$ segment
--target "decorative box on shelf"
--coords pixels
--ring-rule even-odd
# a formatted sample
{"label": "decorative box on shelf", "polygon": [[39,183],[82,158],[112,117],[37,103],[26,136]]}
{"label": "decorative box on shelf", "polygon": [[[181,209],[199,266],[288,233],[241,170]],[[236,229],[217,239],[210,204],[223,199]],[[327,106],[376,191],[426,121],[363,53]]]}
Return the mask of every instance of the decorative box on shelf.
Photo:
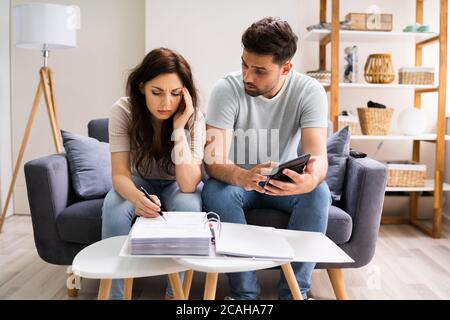
{"label": "decorative box on shelf", "polygon": [[425,85],[434,85],[435,80],[434,77],[435,72],[434,68],[430,67],[410,67],[406,68],[399,68],[399,83],[402,84]]}
{"label": "decorative box on shelf", "polygon": [[361,31],[392,31],[393,19],[392,14],[358,13],[350,13],[346,15],[345,19],[350,22],[348,25],[350,30]]}
{"label": "decorative box on shelf", "polygon": [[425,181],[427,168],[426,165],[419,164],[415,162],[411,161],[385,161],[388,170],[388,174],[387,187],[421,187],[425,186]]}
{"label": "decorative box on shelf", "polygon": [[340,130],[347,126],[349,126],[350,131],[352,135],[356,135],[360,134],[359,129],[360,127],[358,117],[354,115],[350,114],[345,114],[347,115],[339,115],[338,118],[338,130]]}
{"label": "decorative box on shelf", "polygon": [[378,135],[383,136],[388,135],[394,110],[393,108],[387,108],[383,109],[379,108],[357,108],[358,112],[358,115],[362,133],[364,135]]}

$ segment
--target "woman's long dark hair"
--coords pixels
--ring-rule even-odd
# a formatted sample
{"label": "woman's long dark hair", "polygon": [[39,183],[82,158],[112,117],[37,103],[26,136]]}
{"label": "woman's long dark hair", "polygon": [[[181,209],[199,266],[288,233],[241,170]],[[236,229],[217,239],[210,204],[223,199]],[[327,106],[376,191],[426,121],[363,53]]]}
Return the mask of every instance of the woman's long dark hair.
{"label": "woman's long dark hair", "polygon": [[[127,94],[130,100],[132,121],[129,130],[131,152],[133,162],[138,174],[143,177],[150,167],[153,158],[167,174],[171,174],[173,163],[171,159],[171,152],[174,147],[174,143],[171,139],[173,128],[173,116],[163,122],[161,132],[161,140],[162,150],[157,152],[154,147],[154,141],[155,133],[151,118],[151,114],[147,107],[145,96],[140,90],[140,86],[162,74],[176,73],[180,79],[182,83],[188,90],[192,97],[194,112],[194,121],[197,110],[197,104],[198,100],[197,91],[194,83],[190,66],[184,58],[178,53],[166,48],[159,48],[153,50],[146,55],[141,64],[136,67],[131,73],[127,82]],[[183,99],[178,110],[185,107]],[[185,129],[191,130],[194,122],[189,122],[191,125]]]}

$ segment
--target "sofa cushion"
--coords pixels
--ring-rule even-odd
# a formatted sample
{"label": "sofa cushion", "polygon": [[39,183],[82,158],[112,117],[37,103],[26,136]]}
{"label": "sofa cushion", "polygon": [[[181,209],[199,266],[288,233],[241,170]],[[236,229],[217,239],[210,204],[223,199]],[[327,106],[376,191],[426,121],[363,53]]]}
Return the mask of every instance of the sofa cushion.
{"label": "sofa cushion", "polygon": [[108,128],[109,124],[109,119],[107,118],[103,118],[101,119],[97,119],[91,120],[88,124],[88,136],[96,139],[102,142],[106,142],[107,144],[109,141],[109,132]]}
{"label": "sofa cushion", "polygon": [[[352,231],[352,218],[343,210],[335,206],[331,206],[329,211],[328,224],[326,234],[331,240],[337,244],[342,244],[349,241]],[[246,215],[247,223],[255,225],[266,226],[270,226],[283,229],[287,227],[290,215],[288,213],[271,209],[255,209],[246,211]]]}
{"label": "sofa cushion", "polygon": [[81,199],[86,200],[99,198],[103,198],[112,187],[111,170],[111,162],[109,149],[109,145],[96,139],[75,134],[61,130],[64,145],[66,152],[74,190],[77,196]]}
{"label": "sofa cushion", "polygon": [[327,142],[328,162],[328,171],[326,177],[326,181],[329,187],[333,201],[336,202],[340,200],[342,193],[346,170],[347,162],[350,150],[350,131],[348,126],[347,126],[330,137]]}
{"label": "sofa cushion", "polygon": [[56,218],[56,224],[59,236],[64,241],[86,244],[90,244],[101,240],[102,218],[101,220],[103,199],[95,199],[79,202],[78,202],[64,209]]}

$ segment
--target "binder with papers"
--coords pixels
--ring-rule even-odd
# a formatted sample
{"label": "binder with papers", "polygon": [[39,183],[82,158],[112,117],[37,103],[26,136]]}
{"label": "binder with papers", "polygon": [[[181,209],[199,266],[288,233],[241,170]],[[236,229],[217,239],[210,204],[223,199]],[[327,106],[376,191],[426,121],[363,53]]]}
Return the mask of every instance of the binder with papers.
{"label": "binder with papers", "polygon": [[164,212],[165,221],[161,217],[151,219],[139,217],[133,226],[121,252],[121,256],[146,256],[171,257],[187,257],[191,256],[202,257],[240,257],[249,259],[268,260],[293,260],[294,253],[288,241],[272,227],[264,227],[221,222],[219,217],[216,213],[196,212]]}
{"label": "binder with papers", "polygon": [[211,233],[205,213],[195,212],[164,212],[165,221],[162,217],[156,218],[144,218],[140,217],[137,219],[130,232],[130,239],[131,255],[209,255],[211,239]]}

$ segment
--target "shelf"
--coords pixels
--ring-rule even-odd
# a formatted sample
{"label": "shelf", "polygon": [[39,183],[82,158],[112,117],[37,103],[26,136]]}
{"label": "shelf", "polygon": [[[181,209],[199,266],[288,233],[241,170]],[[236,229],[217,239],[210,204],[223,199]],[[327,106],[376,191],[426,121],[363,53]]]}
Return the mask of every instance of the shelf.
{"label": "shelf", "polygon": [[[414,136],[398,135],[376,136],[368,135],[353,135],[351,136],[351,140],[360,141],[436,141],[437,139],[437,135],[435,134],[423,134],[421,135]],[[445,138],[446,141],[450,141],[450,135],[446,135]]]}
{"label": "shelf", "polygon": [[[331,119],[336,127],[337,125],[341,99],[355,92],[346,92],[350,89],[358,89],[369,94],[369,90],[381,97],[397,93],[393,90],[401,90],[415,100],[416,107],[420,107],[421,103],[418,98],[423,94],[434,93],[441,96],[447,86],[447,79],[441,79],[441,83],[435,82],[431,85],[403,85],[398,83],[398,69],[396,73],[396,81],[391,84],[371,84],[366,82],[364,76],[360,74],[359,83],[342,83],[340,63],[344,55],[343,48],[348,45],[356,45],[366,47],[374,52],[383,52],[391,47],[401,49],[403,56],[409,51],[412,57],[416,57],[417,65],[424,65],[443,56],[447,51],[449,44],[437,33],[425,33],[391,32],[343,30],[338,27],[342,17],[338,1],[333,1],[331,6],[324,0],[320,2],[320,21],[326,21],[328,11],[331,11],[331,25],[333,31],[325,29],[306,31],[302,33],[302,40],[309,41],[318,47],[318,67],[330,71],[334,82],[322,83],[325,89],[330,95],[329,106]],[[397,194],[406,195],[416,192],[422,195],[433,196],[435,201],[440,207],[434,210],[431,228],[425,227],[414,219],[404,221],[411,223],[432,237],[438,239],[441,235],[441,222],[443,197],[434,190],[434,179],[426,180],[425,186],[420,188],[396,187],[388,187],[385,195],[393,195]],[[398,141],[405,145],[415,141],[415,145],[421,141],[434,143],[440,147],[446,141],[450,141],[450,132],[447,131],[445,136],[434,133],[414,136],[405,136],[400,133],[396,132],[388,136],[368,136],[356,135],[352,137],[352,144],[359,140],[361,145],[365,146],[370,141],[380,144],[384,141]],[[439,13],[435,12],[435,18],[439,23],[439,29],[444,34],[448,32],[447,14],[448,10],[448,1],[440,1]],[[437,116],[439,124],[450,119],[450,110],[445,108],[445,99],[438,99],[437,106],[438,112]],[[438,57],[423,58],[420,50],[430,45],[434,45],[439,52]],[[423,22],[424,0],[415,1],[416,22]],[[440,170],[445,156],[441,153],[433,156],[434,164]],[[411,201],[409,206],[412,214],[419,209],[418,201]],[[450,192],[450,180],[449,182],[438,186],[446,192]],[[436,69],[436,74],[445,70],[445,64],[440,64]]]}
{"label": "shelf", "polygon": [[[389,42],[410,42],[419,43],[433,38],[439,35],[436,33],[423,33],[401,32],[391,32],[369,31],[358,31],[340,30],[340,41],[343,42]],[[321,41],[326,37],[331,34],[331,30],[312,30],[305,35],[303,41]]]}
{"label": "shelf", "polygon": [[[411,192],[430,191],[434,191],[434,180],[426,180],[425,182],[425,186],[423,187],[386,187],[386,192]],[[443,191],[450,191],[450,184],[444,182]]]}
{"label": "shelf", "polygon": [[[438,90],[438,86],[430,85],[416,85],[394,84],[379,84],[359,83],[339,83],[339,87],[341,88],[368,89],[402,89],[425,90]],[[331,85],[328,83],[322,83],[324,82],[320,83],[325,87],[329,87]]]}

